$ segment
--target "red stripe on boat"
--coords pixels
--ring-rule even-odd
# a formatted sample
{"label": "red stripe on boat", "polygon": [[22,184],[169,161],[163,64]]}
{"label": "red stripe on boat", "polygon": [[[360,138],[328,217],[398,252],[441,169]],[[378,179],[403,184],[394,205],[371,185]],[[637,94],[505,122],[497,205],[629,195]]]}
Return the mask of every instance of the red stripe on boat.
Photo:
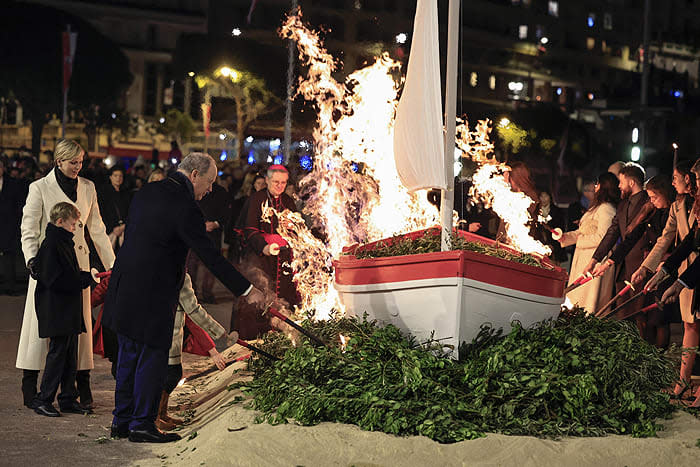
{"label": "red stripe on boat", "polygon": [[[555,266],[552,270],[517,263],[492,256],[469,251],[460,250],[401,256],[361,259],[347,255],[334,262],[336,283],[340,285],[366,285],[441,278],[456,278],[461,277],[497,286],[537,295],[557,298],[562,297],[567,279],[567,272]],[[493,244],[475,235],[468,235],[476,241]],[[360,249],[371,249],[369,244]],[[351,247],[345,251],[358,251]]]}

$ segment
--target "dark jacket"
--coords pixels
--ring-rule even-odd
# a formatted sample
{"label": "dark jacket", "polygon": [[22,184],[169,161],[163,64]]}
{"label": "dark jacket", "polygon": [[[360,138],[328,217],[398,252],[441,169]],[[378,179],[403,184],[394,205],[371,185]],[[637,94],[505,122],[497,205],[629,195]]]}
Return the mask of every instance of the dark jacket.
{"label": "dark jacket", "polygon": [[22,211],[27,195],[27,185],[21,181],[12,178],[5,174],[2,179],[3,183],[0,192],[0,253],[15,253],[20,251],[20,227],[22,215]]}
{"label": "dark jacket", "polygon": [[624,259],[628,255],[635,245],[640,244],[643,252],[647,252],[651,250],[655,244],[658,238],[662,234],[669,215],[669,208],[664,209],[656,209],[645,218],[636,228],[626,235],[625,239],[615,247],[610,257],[616,264],[620,264]]}
{"label": "dark jacket", "polygon": [[102,218],[105,225],[107,234],[111,233],[115,227],[126,222],[133,193],[123,188],[117,192],[110,183],[101,187],[98,191],[98,202]]}
{"label": "dark jacket", "polygon": [[89,287],[92,281],[90,273],[80,270],[74,248],[73,233],[49,223],[46,229],[46,235],[39,249],[35,260],[38,270],[38,277],[35,293],[36,310],[39,328],[39,337],[43,338],[79,334],[86,331],[83,318],[82,289]]}
{"label": "dark jacket", "polygon": [[[618,204],[616,214],[612,222],[605,235],[594,252],[593,257],[597,262],[601,262],[606,256],[615,246],[620,238],[623,242],[627,235],[627,226],[635,217],[644,204],[648,201],[648,194],[643,190],[625,199]],[[616,271],[616,281],[620,282],[624,280],[629,280],[631,276],[641,264],[644,258],[643,245],[644,240],[640,239],[632,248]]]}
{"label": "dark jacket", "polygon": [[248,290],[250,282],[244,277],[224,258],[206,234],[203,214],[195,201],[191,183],[183,174],[176,172],[163,181],[147,184],[136,194],[131,205],[124,242],[116,258],[105,302],[103,324],[111,329],[132,339],[156,348],[167,349],[171,346],[175,314],[180,289],[183,284],[187,252],[191,248],[209,270],[228,288],[235,294],[240,296]]}
{"label": "dark jacket", "polygon": [[230,203],[230,197],[226,189],[215,183],[213,184],[212,191],[203,198],[198,204],[202,211],[205,221],[218,222],[219,228],[206,233],[209,237],[218,248],[221,248],[222,236],[222,232],[229,219]]}
{"label": "dark jacket", "polygon": [[[676,273],[682,262],[693,252],[697,253],[700,252],[700,231],[696,222],[693,228],[673,251],[663,264],[663,269],[668,273],[672,275]],[[679,278],[689,288],[694,289],[700,280],[700,262],[698,261],[699,255]]]}

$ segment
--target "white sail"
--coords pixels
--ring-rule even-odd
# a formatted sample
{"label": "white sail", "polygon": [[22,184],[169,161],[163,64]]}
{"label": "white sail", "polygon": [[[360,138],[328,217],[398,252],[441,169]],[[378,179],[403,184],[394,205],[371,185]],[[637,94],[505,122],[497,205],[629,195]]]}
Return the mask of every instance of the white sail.
{"label": "white sail", "polygon": [[397,170],[402,183],[411,191],[432,188],[447,189],[444,149],[442,115],[437,0],[418,0],[417,5],[409,60],[403,92],[398,105],[394,128],[394,154]]}

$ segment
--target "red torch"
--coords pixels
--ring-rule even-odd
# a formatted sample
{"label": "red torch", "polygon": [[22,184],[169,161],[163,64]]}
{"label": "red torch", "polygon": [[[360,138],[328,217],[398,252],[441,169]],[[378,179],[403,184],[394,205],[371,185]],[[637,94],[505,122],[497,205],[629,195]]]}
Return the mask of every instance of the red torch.
{"label": "red torch", "polygon": [[593,315],[599,317],[619,298],[623,296],[631,290],[636,291],[632,283],[628,281],[625,281],[626,286],[606,304]]}

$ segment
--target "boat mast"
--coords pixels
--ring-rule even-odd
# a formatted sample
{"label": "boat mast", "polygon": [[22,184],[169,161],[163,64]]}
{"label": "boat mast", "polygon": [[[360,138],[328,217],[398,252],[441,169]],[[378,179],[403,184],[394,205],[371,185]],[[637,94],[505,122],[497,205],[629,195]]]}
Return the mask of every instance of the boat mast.
{"label": "boat mast", "polygon": [[441,200],[440,211],[442,232],[441,243],[442,252],[449,250],[450,237],[452,229],[452,222],[454,198],[454,159],[456,115],[456,97],[458,52],[460,0],[450,0],[448,12],[448,34],[446,75],[445,110],[444,117],[445,127],[444,156],[446,176],[446,189],[441,190]]}

